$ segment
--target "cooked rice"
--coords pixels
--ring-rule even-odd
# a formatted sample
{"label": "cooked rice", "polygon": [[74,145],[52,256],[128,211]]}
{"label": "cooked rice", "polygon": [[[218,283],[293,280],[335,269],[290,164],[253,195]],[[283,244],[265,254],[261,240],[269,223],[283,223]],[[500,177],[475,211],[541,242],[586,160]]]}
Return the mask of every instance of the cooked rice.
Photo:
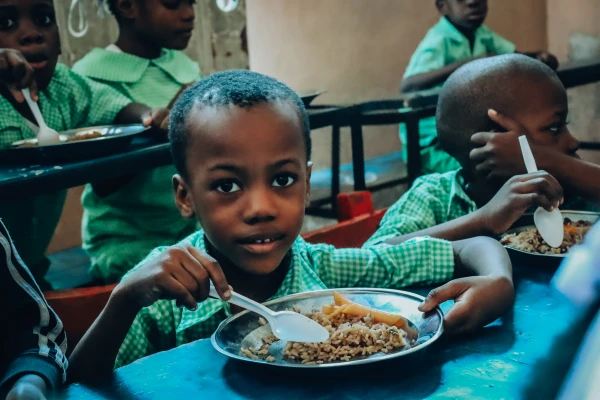
{"label": "cooked rice", "polygon": [[[319,364],[338,361],[348,361],[356,357],[367,356],[379,353],[389,353],[405,349],[410,347],[406,339],[407,333],[395,326],[390,326],[384,323],[378,323],[369,315],[365,317],[357,317],[341,314],[331,317],[319,311],[314,311],[305,315],[322,325],[329,331],[330,337],[325,343],[310,343],[288,342],[283,351],[284,359],[305,364]],[[276,361],[274,357],[268,355],[268,349],[271,344],[279,340],[272,334],[262,338],[264,344],[257,350],[250,348],[242,348],[242,353],[252,359],[260,359],[270,362]]]}
{"label": "cooked rice", "polygon": [[501,240],[502,244],[513,248],[533,253],[548,254],[565,254],[573,246],[582,242],[585,235],[591,228],[591,223],[587,221],[580,221],[574,222],[568,218],[564,218],[564,238],[562,243],[559,248],[554,248],[547,244],[543,239],[536,228],[531,228],[517,234],[513,234],[505,235]]}

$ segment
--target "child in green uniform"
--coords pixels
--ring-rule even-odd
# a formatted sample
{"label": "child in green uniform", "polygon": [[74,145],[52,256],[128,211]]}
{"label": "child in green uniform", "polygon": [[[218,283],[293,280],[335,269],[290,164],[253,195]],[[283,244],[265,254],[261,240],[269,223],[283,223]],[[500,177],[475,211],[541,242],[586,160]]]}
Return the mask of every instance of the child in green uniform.
{"label": "child in green uniform", "polygon": [[[449,240],[458,240],[481,235],[501,235],[528,210],[538,206],[550,210],[562,204],[562,209],[596,209],[594,205],[581,200],[581,196],[590,201],[600,202],[600,187],[596,177],[600,176],[600,167],[581,161],[577,155],[579,143],[567,128],[568,104],[566,91],[554,71],[542,63],[531,58],[514,54],[474,61],[458,69],[448,80],[441,91],[437,114],[437,127],[442,148],[459,161],[463,168],[442,174],[433,174],[422,177],[390,208],[382,220],[379,229],[364,246],[369,246],[383,242],[398,243],[416,236],[428,235]],[[469,158],[482,152],[472,140],[472,135],[493,130],[500,130],[507,120],[521,129],[498,134],[515,138],[525,134],[534,149],[542,148],[547,159],[539,158],[546,165],[554,164],[551,171],[561,182],[545,171],[502,178],[490,178],[478,173],[478,162]],[[573,182],[590,181],[577,187],[569,187],[565,195],[566,201],[563,205],[563,177],[569,177],[569,169],[576,169],[583,177]],[[518,152],[511,161],[515,164],[523,164],[522,157]],[[567,161],[553,163],[551,159]],[[496,109],[489,112],[488,107]]]}
{"label": "child in green uniform", "polygon": [[398,246],[381,245],[368,249],[339,249],[323,244],[308,244],[299,237],[309,193],[311,140],[307,114],[301,100],[291,89],[274,79],[249,71],[227,71],[204,79],[183,94],[173,108],[170,129],[171,150],[179,174],[174,178],[177,203],[183,216],[197,218],[204,228],[176,246],[158,248],[125,277],[113,292],[106,307],[73,353],[70,362],[73,379],[95,377],[110,372],[114,365],[124,365],[144,356],[209,336],[226,317],[238,311],[221,299],[207,299],[210,280],[223,299],[229,299],[232,289],[259,302],[299,292],[340,287],[402,287],[413,284],[435,284],[463,274],[478,275],[452,281],[433,292],[420,308],[427,312],[440,302],[462,293],[444,321],[446,331],[455,333],[480,327],[496,318],[512,305],[513,289],[507,253],[496,240],[482,238],[452,243],[437,239],[418,238]]}
{"label": "child in green uniform", "polygon": [[[440,20],[427,34],[414,53],[405,72],[402,87],[403,93],[440,87],[452,72],[461,66],[473,60],[484,57],[506,54],[515,52],[515,46],[484,25],[488,10],[487,0],[436,0],[436,6],[442,16]],[[437,136],[434,117],[421,120],[419,125],[422,162],[422,170],[424,174],[437,172],[442,173],[460,168],[458,162],[441,149]],[[556,69],[558,65],[555,57],[546,52],[528,53]],[[406,143],[406,125],[401,124],[400,131],[402,143]]]}
{"label": "child in green uniform", "polygon": [[[148,107],[137,104],[110,88],[99,85],[73,72],[63,65],[57,63],[61,48],[53,4],[50,0],[8,0],[0,2],[0,115],[0,148],[6,148],[18,140],[34,138],[39,128],[34,124],[35,120],[19,89],[29,86],[35,99],[39,99],[39,106],[47,124],[56,131],[61,131],[90,126],[141,122],[144,115],[151,111]],[[4,201],[0,204],[0,217],[11,232],[15,245],[43,289],[49,288],[43,278],[49,264],[44,255],[60,216],[65,197],[64,190],[8,202]],[[167,114],[166,110],[154,114],[154,122],[149,115],[144,122],[160,126]]]}
{"label": "child in green uniform", "polygon": [[[117,42],[104,49],[96,48],[73,66],[74,71],[115,89],[128,98],[155,107],[167,107],[184,85],[197,81],[200,77],[199,66],[180,51],[187,47],[194,25],[194,14],[193,1],[166,2],[157,0],[138,1],[100,0],[101,5],[108,6],[118,21],[120,33]],[[182,218],[175,206],[172,190],[172,177],[176,172],[174,166],[166,166],[132,176],[118,187],[100,191],[90,185],[86,187],[82,200],[84,208],[83,227],[83,246],[92,258],[91,274],[109,283],[118,281],[124,274],[143,259],[153,248],[180,240],[196,230],[197,224],[195,220]]]}

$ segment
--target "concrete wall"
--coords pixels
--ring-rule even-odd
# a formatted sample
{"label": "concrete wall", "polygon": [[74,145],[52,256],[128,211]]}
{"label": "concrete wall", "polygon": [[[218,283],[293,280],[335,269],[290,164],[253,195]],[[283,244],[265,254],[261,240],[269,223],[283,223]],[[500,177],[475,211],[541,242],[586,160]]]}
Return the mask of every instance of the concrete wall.
{"label": "concrete wall", "polygon": [[[196,30],[188,48],[186,52],[191,58],[198,61],[203,74],[207,75],[219,70],[235,68],[248,68],[248,54],[244,48],[246,19],[245,12],[245,0],[241,0],[239,8],[232,13],[223,13],[218,9],[214,0],[198,0],[196,4]],[[89,17],[90,29],[87,35],[82,38],[74,38],[67,32],[66,25],[69,7],[72,1],[56,0],[55,5],[61,33],[61,40],[63,49],[62,62],[71,65],[94,47],[104,47],[114,42],[118,32],[116,24],[112,17],[98,18],[96,6],[96,0],[88,0],[84,2]],[[60,250],[77,246],[81,243],[81,235],[80,231],[82,211],[80,203],[82,187],[70,190],[60,223],[48,251],[50,253]]]}
{"label": "concrete wall", "polygon": [[[600,57],[600,0],[548,0],[548,34],[550,50],[556,54],[562,59],[577,60],[592,57]],[[578,88],[570,89],[569,94],[571,130],[580,140],[600,141],[600,82]],[[600,164],[600,154],[596,152],[584,153],[583,156],[589,160]]]}
{"label": "concrete wall", "polygon": [[[347,103],[370,99],[390,97],[397,95],[401,79],[410,57],[429,28],[440,18],[432,0],[247,0],[248,37],[251,69],[279,78],[298,91],[319,88],[329,91],[316,102]],[[491,28],[515,43],[521,51],[547,48],[546,21],[546,0],[490,0],[490,15],[487,23]],[[366,156],[370,157],[401,149],[396,127],[378,127],[365,130]],[[314,146],[314,160],[316,168],[327,167],[330,162],[330,136],[326,131],[313,134]],[[343,161],[350,162],[350,146],[347,140],[343,147]]]}

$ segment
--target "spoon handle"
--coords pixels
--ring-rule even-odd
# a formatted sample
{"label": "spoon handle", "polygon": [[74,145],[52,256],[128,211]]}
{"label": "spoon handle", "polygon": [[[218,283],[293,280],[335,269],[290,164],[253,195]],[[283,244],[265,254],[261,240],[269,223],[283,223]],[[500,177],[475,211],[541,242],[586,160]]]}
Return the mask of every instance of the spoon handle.
{"label": "spoon handle", "polygon": [[[274,312],[268,308],[259,303],[252,300],[233,291],[232,290],[232,295],[228,302],[256,313],[270,319]],[[211,282],[209,295],[215,298],[222,299]]]}
{"label": "spoon handle", "polygon": [[23,88],[22,92],[37,122],[40,129],[45,128],[47,128],[47,126],[42,115],[38,105],[35,101],[33,101],[31,97],[30,90],[27,88]]}
{"label": "spoon handle", "polygon": [[531,149],[528,143],[527,137],[523,135],[519,137],[519,141],[522,153],[526,168],[528,173],[533,173],[538,171],[535,160],[532,153]]}

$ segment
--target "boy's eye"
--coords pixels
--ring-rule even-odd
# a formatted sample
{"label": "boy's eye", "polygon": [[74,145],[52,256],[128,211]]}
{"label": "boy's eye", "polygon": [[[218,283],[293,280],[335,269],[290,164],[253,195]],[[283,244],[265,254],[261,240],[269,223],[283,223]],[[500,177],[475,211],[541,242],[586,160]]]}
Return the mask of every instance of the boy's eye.
{"label": "boy's eye", "polygon": [[44,15],[40,15],[35,18],[35,23],[40,26],[44,26],[45,27],[54,24],[55,20],[53,15],[45,14]]}
{"label": "boy's eye", "polygon": [[297,178],[293,176],[289,175],[280,175],[273,180],[273,186],[278,187],[286,187],[291,185],[295,182]]}
{"label": "boy's eye", "polygon": [[241,190],[241,189],[238,184],[232,181],[222,181],[216,185],[216,190],[222,193],[232,193]]}
{"label": "boy's eye", "polygon": [[6,17],[0,17],[0,29],[2,30],[6,30],[10,29],[16,25],[15,21],[13,19]]}

